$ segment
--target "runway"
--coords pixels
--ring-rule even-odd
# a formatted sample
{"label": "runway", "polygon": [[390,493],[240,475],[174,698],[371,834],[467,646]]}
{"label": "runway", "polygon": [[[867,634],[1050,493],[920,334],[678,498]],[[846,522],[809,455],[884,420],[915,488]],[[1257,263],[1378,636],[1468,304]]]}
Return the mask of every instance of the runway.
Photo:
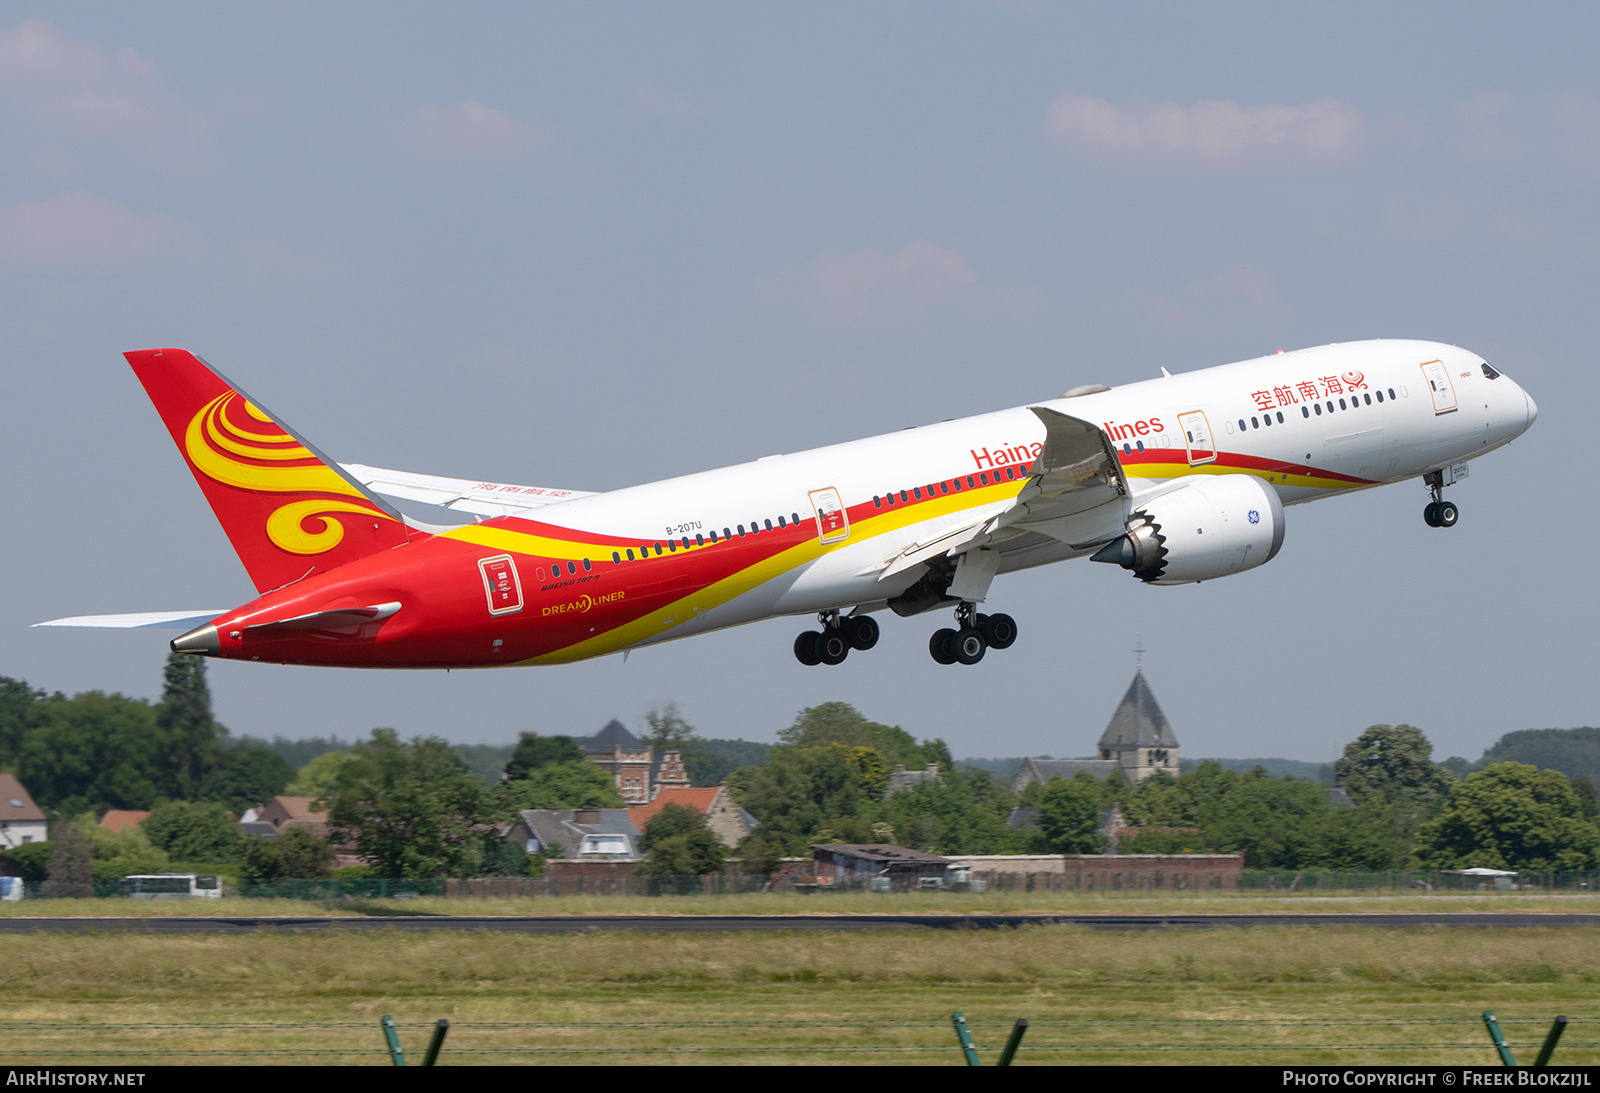
{"label": "runway", "polygon": [[100,931],[157,934],[237,934],[265,930],[295,933],[390,930],[409,932],[439,930],[558,934],[600,932],[850,931],[892,929],[997,929],[1065,925],[1117,931],[1320,926],[1384,928],[1433,927],[1476,928],[1547,928],[1600,927],[1600,913],[1444,912],[1439,913],[1215,914],[1134,914],[718,915],[558,916],[465,916],[425,915],[337,917],[170,916],[130,917],[0,917],[0,933]]}

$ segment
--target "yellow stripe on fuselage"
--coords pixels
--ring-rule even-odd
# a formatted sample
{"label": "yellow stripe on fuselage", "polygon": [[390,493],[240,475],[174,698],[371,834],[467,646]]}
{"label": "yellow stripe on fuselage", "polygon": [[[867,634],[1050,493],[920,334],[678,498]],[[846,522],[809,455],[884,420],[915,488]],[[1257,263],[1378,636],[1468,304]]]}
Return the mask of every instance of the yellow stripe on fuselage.
{"label": "yellow stripe on fuselage", "polygon": [[[664,627],[714,609],[790,571],[836,550],[918,523],[970,509],[975,509],[1016,495],[1026,484],[1026,479],[963,491],[883,511],[852,523],[850,538],[825,545],[814,537],[743,568],[686,595],[653,612],[562,649],[520,662],[525,665],[565,663],[618,651],[659,635]],[[453,536],[499,549],[521,551],[508,536],[554,544],[562,541],[478,526],[463,531],[500,533],[488,539],[451,532]]]}

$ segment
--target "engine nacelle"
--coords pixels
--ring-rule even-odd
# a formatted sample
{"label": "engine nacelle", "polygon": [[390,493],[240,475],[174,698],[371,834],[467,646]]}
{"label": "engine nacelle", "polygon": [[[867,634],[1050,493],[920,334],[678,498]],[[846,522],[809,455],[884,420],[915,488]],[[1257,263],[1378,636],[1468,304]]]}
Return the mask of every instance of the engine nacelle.
{"label": "engine nacelle", "polygon": [[1180,487],[1150,500],[1132,515],[1126,534],[1093,554],[1092,560],[1119,564],[1147,583],[1169,585],[1196,582],[1234,574],[1262,565],[1277,555],[1284,538],[1284,512],[1277,492],[1254,476],[1240,474],[1194,476]]}

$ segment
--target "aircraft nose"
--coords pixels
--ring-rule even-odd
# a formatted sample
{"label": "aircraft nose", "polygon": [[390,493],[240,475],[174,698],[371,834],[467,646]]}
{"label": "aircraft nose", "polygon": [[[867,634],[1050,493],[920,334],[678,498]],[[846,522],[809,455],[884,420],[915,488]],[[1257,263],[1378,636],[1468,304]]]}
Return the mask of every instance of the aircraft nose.
{"label": "aircraft nose", "polygon": [[1535,402],[1525,390],[1522,392],[1526,405],[1526,420],[1524,429],[1531,427],[1538,415],[1538,409]]}

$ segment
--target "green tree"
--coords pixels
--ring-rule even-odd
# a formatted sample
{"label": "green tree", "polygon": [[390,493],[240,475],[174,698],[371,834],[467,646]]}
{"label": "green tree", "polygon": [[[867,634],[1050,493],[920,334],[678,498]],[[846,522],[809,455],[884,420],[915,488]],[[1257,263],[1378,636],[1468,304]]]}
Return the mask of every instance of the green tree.
{"label": "green tree", "polygon": [[667,804],[648,822],[642,834],[641,848],[647,852],[647,858],[636,870],[641,873],[651,875],[698,876],[722,872],[726,859],[726,849],[719,839],[705,826],[703,814],[695,809],[677,804]]}
{"label": "green tree", "polygon": [[584,753],[570,736],[541,736],[535,733],[523,733],[505,769],[506,778],[513,781],[525,779],[540,769],[550,766],[585,761]]}
{"label": "green tree", "polygon": [[668,703],[663,709],[650,711],[645,718],[650,731],[643,739],[658,752],[669,750],[685,752],[701,741],[694,727],[681,717],[676,703]]}
{"label": "green tree", "polygon": [[1400,822],[1414,826],[1433,812],[1450,791],[1455,779],[1446,768],[1431,760],[1432,745],[1421,731],[1409,725],[1373,725],[1345,747],[1342,757],[1335,762],[1335,776],[1357,805],[1388,807]]}
{"label": "green tree", "polygon": [[246,841],[240,879],[247,882],[267,882],[291,879],[317,879],[331,876],[336,855],[330,842],[307,828],[291,827],[270,839],[251,839]]}
{"label": "green tree", "polygon": [[1421,827],[1417,834],[1417,857],[1425,867],[1443,869],[1477,867],[1539,871],[1582,872],[1600,867],[1600,829],[1584,818],[1582,802],[1562,773],[1518,763],[1499,763],[1473,774],[1453,788],[1438,816]]}
{"label": "green tree", "polygon": [[871,802],[864,810],[865,816],[899,834],[887,840],[916,849],[947,854],[998,854],[1019,852],[1025,848],[1025,835],[1007,824],[1013,796],[998,789],[988,771],[966,768],[947,774],[941,783],[926,782],[896,792],[879,801]]}
{"label": "green tree", "polygon": [[171,652],[165,664],[162,700],[156,709],[156,723],[167,784],[165,788],[171,796],[194,800],[201,785],[216,763],[220,749],[220,738],[225,732],[213,718],[204,657]]}
{"label": "green tree", "polygon": [[489,791],[490,803],[496,814],[505,817],[523,809],[622,808],[624,803],[611,775],[592,761],[581,759],[535,768],[528,776],[499,783]]}
{"label": "green tree", "polygon": [[72,820],[60,820],[52,826],[48,842],[51,848],[47,875],[42,892],[48,898],[67,898],[90,897],[94,895],[92,880],[92,847],[81,828]]}
{"label": "green tree", "polygon": [[326,801],[336,792],[340,772],[346,764],[361,761],[352,751],[325,751],[310,760],[297,771],[294,778],[283,790],[283,795],[306,797],[319,801]]}
{"label": "green tree", "polygon": [[1101,791],[1092,775],[1080,771],[1071,778],[1052,777],[1040,797],[1038,826],[1046,852],[1059,853],[1091,854],[1100,852],[1105,847],[1105,837],[1099,832]]}
{"label": "green tree", "polygon": [[[880,798],[849,758],[849,748],[778,745],[765,765],[738,769],[728,777],[729,790],[737,803],[759,819],[762,844],[777,842],[786,854],[806,854],[812,841],[821,839],[825,829],[845,841],[864,841],[853,836],[857,827],[870,833],[870,822],[858,819],[867,803]],[[839,831],[848,822],[850,834]]]}
{"label": "green tree", "polygon": [[221,862],[238,860],[244,851],[244,840],[235,817],[220,803],[172,800],[158,804],[140,826],[150,842],[174,860],[192,862]]}
{"label": "green tree", "polygon": [[942,769],[954,767],[948,749],[942,740],[923,741],[920,746],[911,735],[900,728],[869,721],[852,706],[842,702],[830,702],[801,710],[793,724],[777,733],[782,743],[805,748],[816,748],[838,743],[848,747],[870,747],[880,752],[891,765],[901,764],[910,769],[922,769],[931,763],[938,764]]}
{"label": "green tree", "polygon": [[23,681],[0,677],[0,770],[13,770],[20,756],[24,735],[38,724],[41,706],[46,696],[43,692],[32,689]]}
{"label": "green tree", "polygon": [[240,816],[251,807],[260,806],[283,792],[296,774],[289,764],[271,749],[242,741],[223,752],[218,765],[206,778],[198,793],[199,800],[220,802]]}
{"label": "green tree", "polygon": [[356,844],[362,857],[387,877],[476,876],[483,850],[483,839],[475,827],[495,819],[486,787],[466,767],[443,739],[428,736],[403,743],[392,729],[374,729],[370,740],[356,746],[353,753],[360,760],[342,766],[328,819],[341,842]]}
{"label": "green tree", "polygon": [[1557,770],[1571,778],[1586,774],[1592,779],[1600,779],[1600,728],[1581,727],[1568,729],[1530,729],[1506,733],[1487,750],[1475,765],[1478,770],[1499,762],[1519,762],[1533,765],[1539,768]]}
{"label": "green tree", "polygon": [[42,885],[48,876],[50,858],[54,849],[50,841],[46,840],[0,850],[0,875],[16,876],[22,878],[31,891]]}
{"label": "green tree", "polygon": [[148,809],[160,798],[165,777],[157,744],[154,712],[146,701],[91,690],[69,698],[56,694],[38,704],[36,724],[23,737],[16,772],[41,806],[69,814],[113,808]]}

